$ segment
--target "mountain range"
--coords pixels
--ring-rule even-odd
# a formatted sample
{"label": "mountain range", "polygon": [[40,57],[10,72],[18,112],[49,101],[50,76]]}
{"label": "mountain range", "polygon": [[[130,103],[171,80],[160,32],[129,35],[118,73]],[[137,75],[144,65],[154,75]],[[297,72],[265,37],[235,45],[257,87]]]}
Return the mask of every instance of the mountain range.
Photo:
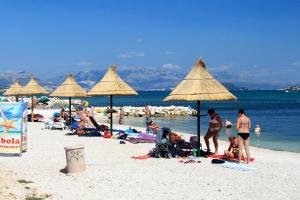
{"label": "mountain range", "polygon": [[[168,90],[175,87],[185,76],[187,72],[177,69],[175,70],[162,68],[158,69],[154,69],[145,67],[118,67],[117,71],[121,78],[134,88],[137,90]],[[236,81],[234,80],[240,80],[235,76],[223,71],[220,72],[213,72],[214,77],[221,81],[229,90],[250,89],[278,89],[288,86],[281,84],[263,83],[259,83]],[[101,69],[90,69],[88,70],[80,71],[73,74],[76,81],[82,86],[86,89],[89,89],[95,84],[102,78],[106,71]],[[6,88],[17,80],[19,80],[23,86],[30,80],[31,74],[22,70],[21,72],[0,72],[0,88]],[[40,83],[49,89],[52,89],[56,87],[64,81],[66,75],[61,75],[46,79],[39,80]]]}

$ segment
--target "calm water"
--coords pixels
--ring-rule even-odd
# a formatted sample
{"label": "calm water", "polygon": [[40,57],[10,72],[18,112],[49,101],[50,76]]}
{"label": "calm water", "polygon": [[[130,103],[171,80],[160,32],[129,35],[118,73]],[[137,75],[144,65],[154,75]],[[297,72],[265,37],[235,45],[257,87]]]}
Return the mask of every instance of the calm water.
{"label": "calm water", "polygon": [[[261,147],[278,150],[283,150],[296,152],[300,152],[300,91],[296,92],[272,91],[232,91],[238,97],[238,101],[201,102],[201,113],[205,115],[209,108],[215,108],[224,121],[225,118],[235,123],[238,108],[241,108],[245,109],[247,115],[251,118],[253,127],[259,123],[263,131],[260,136],[256,136],[252,130],[251,137],[251,145]],[[115,106],[126,106],[124,105],[138,106],[151,105],[156,106],[179,105],[195,107],[196,106],[194,102],[163,102],[163,100],[170,92],[139,92],[139,96],[125,97],[114,97],[113,101]],[[169,127],[173,130],[196,134],[196,117],[188,116],[189,117],[154,118],[155,122],[161,126]],[[90,105],[95,106],[109,106],[109,97],[93,97],[91,98],[82,99],[89,101]],[[144,118],[125,118],[125,124],[139,126],[145,126],[145,122]],[[201,135],[205,135],[209,118],[206,116],[201,117]],[[228,135],[223,129],[219,137],[225,140]],[[236,134],[234,129],[231,134]]]}
{"label": "calm water", "polygon": [[[208,108],[214,108],[220,115],[223,119],[227,119],[233,122],[236,120],[237,112],[238,108],[244,108],[248,116],[250,116],[254,128],[255,124],[259,124],[263,130],[260,136],[256,136],[252,131],[251,136],[251,145],[261,147],[273,149],[300,152],[300,92],[268,91],[232,91],[238,97],[238,101],[201,102],[201,112],[205,114]],[[153,105],[157,106],[162,105],[180,105],[195,107],[195,103],[191,102],[186,103],[182,102],[162,102],[163,98],[167,96],[170,92],[139,92],[139,96],[131,97],[114,97],[114,105],[119,106],[129,105],[136,106]],[[157,124],[169,127],[173,130],[196,134],[196,117],[154,118]],[[109,97],[94,97],[86,99],[90,102],[90,105],[108,106],[109,102]],[[144,118],[126,118],[125,124],[140,126],[145,126]],[[208,117],[206,116],[201,117],[201,135],[204,135],[207,129]],[[224,129],[220,135],[221,139],[226,139],[227,135]],[[236,134],[234,129],[231,134]]]}

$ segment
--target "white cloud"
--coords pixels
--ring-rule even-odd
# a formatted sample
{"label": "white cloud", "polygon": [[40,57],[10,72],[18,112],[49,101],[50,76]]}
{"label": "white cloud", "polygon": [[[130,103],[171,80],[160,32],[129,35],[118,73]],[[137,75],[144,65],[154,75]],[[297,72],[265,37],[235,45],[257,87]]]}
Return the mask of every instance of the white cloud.
{"label": "white cloud", "polygon": [[165,54],[168,55],[173,55],[175,53],[171,51],[166,51]]}
{"label": "white cloud", "polygon": [[293,66],[300,66],[300,61],[295,61],[297,62],[292,63]]}
{"label": "white cloud", "polygon": [[141,57],[145,56],[145,53],[143,52],[128,52],[118,55],[119,58],[126,58],[137,57]]}
{"label": "white cloud", "polygon": [[168,63],[161,66],[165,69],[178,69],[181,67],[179,65],[170,63]]}
{"label": "white cloud", "polygon": [[90,66],[93,64],[91,63],[92,62],[82,61],[76,64],[79,66],[83,66],[84,67]]}
{"label": "white cloud", "polygon": [[214,72],[222,72],[226,71],[230,69],[232,65],[231,64],[229,65],[223,65],[216,67],[209,68],[209,71]]}

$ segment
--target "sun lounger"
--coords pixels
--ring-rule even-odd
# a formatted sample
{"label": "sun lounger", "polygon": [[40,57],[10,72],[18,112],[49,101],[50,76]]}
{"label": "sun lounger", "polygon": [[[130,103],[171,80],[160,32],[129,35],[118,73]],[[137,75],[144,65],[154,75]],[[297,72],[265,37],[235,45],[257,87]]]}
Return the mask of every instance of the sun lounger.
{"label": "sun lounger", "polygon": [[70,131],[71,129],[72,133],[68,135],[72,135],[87,136],[99,136],[103,135],[101,133],[101,126],[96,126],[99,128],[82,128],[75,122],[73,122],[70,126]]}
{"label": "sun lounger", "polygon": [[47,129],[51,129],[49,130],[55,129],[59,129],[63,130],[67,129],[67,127],[65,123],[63,122],[55,122],[51,120],[48,121],[44,123],[44,128]]}

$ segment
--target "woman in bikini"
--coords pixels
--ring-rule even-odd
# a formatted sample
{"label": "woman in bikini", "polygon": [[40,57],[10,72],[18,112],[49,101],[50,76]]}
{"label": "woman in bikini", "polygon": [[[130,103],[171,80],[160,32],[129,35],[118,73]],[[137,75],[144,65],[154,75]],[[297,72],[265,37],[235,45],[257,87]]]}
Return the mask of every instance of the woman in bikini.
{"label": "woman in bikini", "polygon": [[250,141],[250,133],[251,123],[250,119],[246,116],[244,110],[242,109],[238,111],[238,116],[236,124],[237,133],[238,145],[239,149],[238,160],[240,163],[242,156],[244,147],[246,154],[246,160],[247,164],[249,163],[250,155],[250,151],[249,147]]}
{"label": "woman in bikini", "polygon": [[[233,136],[230,136],[229,139],[230,144],[228,149],[224,151],[224,153],[225,157],[230,159],[237,158],[238,158],[239,151],[238,142],[237,138]],[[244,158],[244,154],[243,153],[242,158]]]}
{"label": "woman in bikini", "polygon": [[217,114],[216,114],[215,110],[209,108],[208,113],[210,116],[209,127],[207,132],[204,138],[207,148],[207,152],[210,152],[209,140],[212,136],[213,137],[213,141],[215,148],[215,154],[219,153],[218,152],[218,134],[221,129],[222,129],[223,125],[222,121],[219,115]]}

